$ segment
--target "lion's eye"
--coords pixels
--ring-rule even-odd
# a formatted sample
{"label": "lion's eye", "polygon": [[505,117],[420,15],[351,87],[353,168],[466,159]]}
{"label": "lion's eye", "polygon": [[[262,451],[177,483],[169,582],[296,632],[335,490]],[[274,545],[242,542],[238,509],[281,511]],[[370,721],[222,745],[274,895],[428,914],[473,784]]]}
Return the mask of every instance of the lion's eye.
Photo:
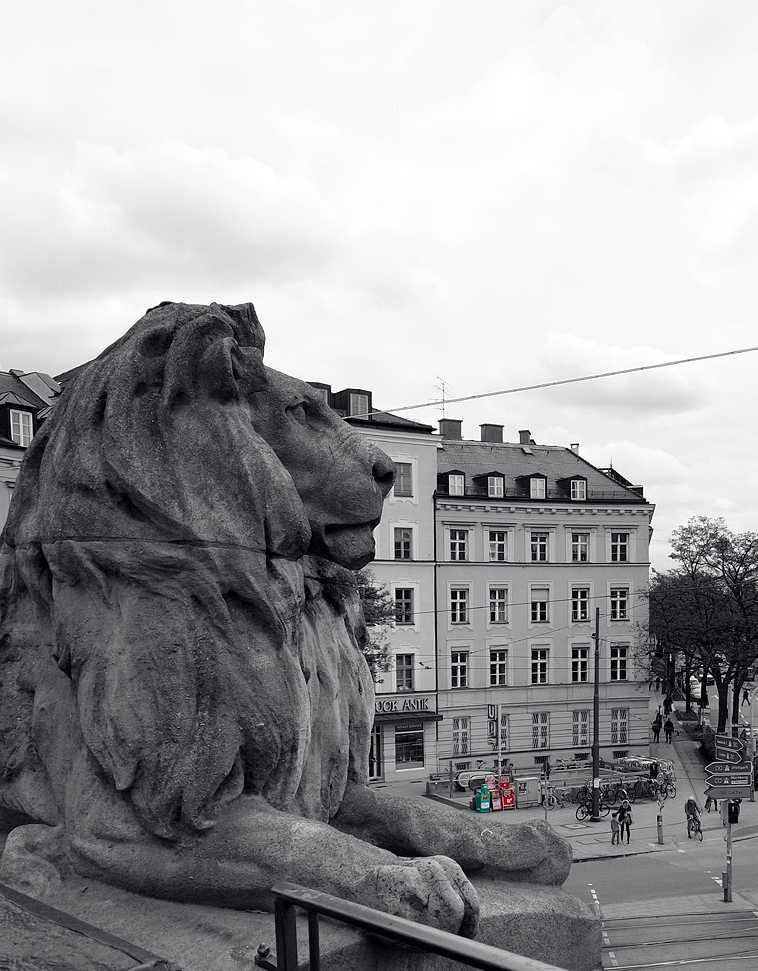
{"label": "lion's eye", "polygon": [[288,417],[302,424],[306,423],[307,419],[307,409],[305,401],[301,401],[286,408],[286,413]]}

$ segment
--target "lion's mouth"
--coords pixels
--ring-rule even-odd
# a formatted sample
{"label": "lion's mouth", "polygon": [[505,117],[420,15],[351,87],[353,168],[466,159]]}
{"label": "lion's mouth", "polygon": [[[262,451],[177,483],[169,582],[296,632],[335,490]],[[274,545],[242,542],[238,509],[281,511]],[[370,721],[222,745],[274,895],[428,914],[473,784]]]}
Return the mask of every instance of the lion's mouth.
{"label": "lion's mouth", "polygon": [[347,568],[355,570],[360,569],[373,559],[375,548],[373,531],[378,524],[378,519],[368,523],[349,525],[340,525],[334,524],[325,526],[321,538],[324,550],[317,549],[313,551]]}

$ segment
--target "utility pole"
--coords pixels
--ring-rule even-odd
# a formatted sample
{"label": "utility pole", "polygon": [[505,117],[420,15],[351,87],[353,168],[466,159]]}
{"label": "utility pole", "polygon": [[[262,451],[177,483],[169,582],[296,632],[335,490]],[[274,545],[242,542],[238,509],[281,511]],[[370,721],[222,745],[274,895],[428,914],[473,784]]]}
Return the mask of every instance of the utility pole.
{"label": "utility pole", "polygon": [[592,767],[592,822],[600,821],[599,755],[599,672],[600,668],[599,661],[600,635],[599,637],[600,610],[597,606],[595,620],[595,632],[592,636],[595,642],[594,665],[593,723]]}

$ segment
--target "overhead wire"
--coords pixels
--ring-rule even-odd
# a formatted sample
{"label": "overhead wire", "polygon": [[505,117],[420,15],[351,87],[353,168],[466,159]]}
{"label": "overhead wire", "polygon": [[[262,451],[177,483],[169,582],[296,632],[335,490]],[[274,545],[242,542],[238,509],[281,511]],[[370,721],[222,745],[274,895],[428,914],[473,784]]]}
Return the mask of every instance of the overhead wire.
{"label": "overhead wire", "polygon": [[349,416],[353,418],[368,418],[375,414],[394,413],[469,401],[529,391],[538,390],[612,377],[693,363],[749,353],[758,351],[758,346],[744,348],[647,365],[639,366],[564,379],[452,398],[447,397],[426,402],[383,409],[377,409]]}

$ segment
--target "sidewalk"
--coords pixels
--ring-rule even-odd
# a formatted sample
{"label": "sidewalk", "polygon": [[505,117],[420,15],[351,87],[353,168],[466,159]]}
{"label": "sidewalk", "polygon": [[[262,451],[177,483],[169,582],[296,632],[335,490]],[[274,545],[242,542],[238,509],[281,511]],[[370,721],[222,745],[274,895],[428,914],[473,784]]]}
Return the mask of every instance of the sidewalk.
{"label": "sidewalk", "polygon": [[[675,767],[677,797],[665,801],[662,813],[663,844],[658,842],[658,802],[647,798],[638,800],[633,805],[633,822],[629,844],[612,845],[609,816],[596,823],[576,820],[576,805],[546,811],[542,806],[515,809],[489,814],[488,820],[510,824],[546,818],[553,828],[572,845],[574,862],[578,863],[592,860],[668,851],[687,843],[687,837],[684,803],[692,795],[702,808],[704,804],[705,772],[699,749],[699,742],[688,734],[675,708],[676,730],[672,744],[650,742],[650,755],[673,761]],[[742,802],[741,823],[733,829],[733,841],[758,836],[758,803]],[[702,824],[705,839],[723,834],[723,826],[719,813],[702,813]],[[396,794],[412,798],[425,797],[423,783],[395,783],[386,786]],[[428,797],[468,813],[471,792],[461,792],[450,799],[443,796]],[[662,697],[652,691],[650,705],[651,721]],[[550,782],[560,787],[561,773],[553,769]]]}

